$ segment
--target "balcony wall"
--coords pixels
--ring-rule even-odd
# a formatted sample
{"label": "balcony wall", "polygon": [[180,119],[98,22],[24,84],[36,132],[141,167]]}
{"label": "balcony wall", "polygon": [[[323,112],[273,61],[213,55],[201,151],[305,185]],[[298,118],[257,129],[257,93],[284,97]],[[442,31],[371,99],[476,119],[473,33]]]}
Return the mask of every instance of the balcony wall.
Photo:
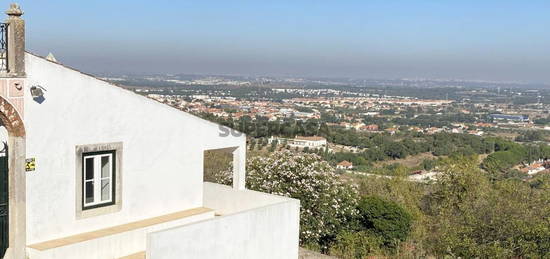
{"label": "balcony wall", "polygon": [[215,210],[217,217],[210,219],[148,234],[146,255],[148,259],[212,258],[233,258],[237,259],[250,258],[298,258],[299,226],[299,204],[298,200],[247,190],[237,190],[230,187],[211,183],[204,183],[204,206]]}

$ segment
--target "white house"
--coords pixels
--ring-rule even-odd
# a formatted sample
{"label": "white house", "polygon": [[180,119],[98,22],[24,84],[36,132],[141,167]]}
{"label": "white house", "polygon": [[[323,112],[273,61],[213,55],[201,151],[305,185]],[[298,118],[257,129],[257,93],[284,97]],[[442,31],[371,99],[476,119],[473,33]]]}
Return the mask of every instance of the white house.
{"label": "white house", "polygon": [[296,136],[290,143],[289,141],[289,145],[293,147],[298,147],[305,148],[305,147],[312,148],[317,148],[321,147],[326,146],[327,142],[325,138],[317,136],[312,136],[308,137],[304,136]]}
{"label": "white house", "polygon": [[339,169],[345,170],[349,170],[353,169],[353,163],[346,160],[344,160],[342,161],[336,165],[336,168]]}
{"label": "white house", "polygon": [[275,141],[280,144],[281,143],[285,143],[291,147],[295,147],[304,148],[306,147],[311,148],[318,148],[323,147],[327,145],[327,141],[324,137],[316,136],[297,136],[293,139],[284,138],[271,136],[268,140],[270,144]]}
{"label": "white house", "polygon": [[542,160],[539,160],[519,170],[529,175],[534,175],[546,170],[546,168]]}
{"label": "white house", "polygon": [[[1,24],[0,75],[0,131],[7,148],[0,152],[0,257],[12,259],[88,259],[137,258],[160,259],[201,258],[298,258],[299,200],[245,190],[246,139],[244,135],[157,102],[53,61],[25,52],[24,22],[20,8],[14,3],[7,12],[9,18]],[[233,187],[203,182],[203,160],[206,149],[233,153]]]}

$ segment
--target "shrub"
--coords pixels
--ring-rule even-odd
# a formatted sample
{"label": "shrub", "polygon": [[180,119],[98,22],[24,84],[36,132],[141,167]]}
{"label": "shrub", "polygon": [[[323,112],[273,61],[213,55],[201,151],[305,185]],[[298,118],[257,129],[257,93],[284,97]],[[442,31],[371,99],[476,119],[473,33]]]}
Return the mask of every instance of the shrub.
{"label": "shrub", "polygon": [[312,247],[317,247],[326,251],[330,242],[334,240],[339,232],[346,228],[348,224],[357,214],[357,192],[355,187],[348,183],[341,182],[331,166],[317,155],[311,154],[295,155],[289,151],[274,153],[266,157],[252,157],[247,162],[247,187],[250,189],[299,199],[301,203],[300,218],[300,244]]}
{"label": "shrub", "polygon": [[411,229],[412,217],[406,210],[396,203],[391,201],[388,201],[376,196],[365,196],[359,203],[359,219],[362,227],[380,236],[383,240],[385,245],[392,246],[406,239],[409,234]]}
{"label": "shrub", "polygon": [[426,201],[428,205],[426,212],[429,217],[430,232],[428,243],[434,254],[465,258],[546,258],[550,253],[550,206],[550,196],[548,190],[535,188],[521,181],[508,179],[492,181],[477,168],[477,159],[465,159],[456,161],[444,167],[442,173],[434,184],[432,192]]}
{"label": "shrub", "polygon": [[337,258],[352,259],[360,259],[365,258],[370,255],[377,255],[382,253],[381,247],[383,243],[382,239],[378,236],[371,233],[367,231],[362,231],[358,232],[343,232],[337,236],[336,241],[330,248],[330,254],[339,257]]}

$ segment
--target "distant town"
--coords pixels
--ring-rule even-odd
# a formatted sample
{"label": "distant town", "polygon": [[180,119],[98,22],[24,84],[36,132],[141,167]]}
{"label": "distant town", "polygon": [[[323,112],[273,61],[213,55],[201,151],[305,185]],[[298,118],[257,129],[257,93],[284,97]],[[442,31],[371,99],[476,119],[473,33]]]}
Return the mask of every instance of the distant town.
{"label": "distant town", "polygon": [[[548,145],[550,133],[550,90],[541,85],[476,81],[410,79],[390,80],[322,79],[221,76],[177,75],[134,76],[125,75],[104,77],[105,79],[160,102],[246,133],[248,137],[248,145],[251,152],[272,152],[276,150],[286,150],[319,154],[343,174],[370,175],[395,175],[397,170],[406,172],[410,179],[423,181],[432,179],[437,170],[437,161],[452,154],[476,154],[482,158],[499,153],[494,138],[530,145]],[[529,179],[532,175],[548,171],[549,164],[542,156],[524,158],[505,169],[521,178]]]}
{"label": "distant town", "polygon": [[437,258],[550,258],[550,37],[548,33],[550,1],[164,1],[119,1],[108,2],[26,1],[23,9],[18,3],[4,4],[0,35],[0,259],[182,259],[368,259]]}

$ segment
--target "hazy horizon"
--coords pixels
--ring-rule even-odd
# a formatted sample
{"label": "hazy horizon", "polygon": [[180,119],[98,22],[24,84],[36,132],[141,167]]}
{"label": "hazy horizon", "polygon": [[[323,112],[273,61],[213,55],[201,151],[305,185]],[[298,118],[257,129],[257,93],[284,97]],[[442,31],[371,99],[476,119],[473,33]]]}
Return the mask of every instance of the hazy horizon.
{"label": "hazy horizon", "polygon": [[418,78],[550,83],[550,36],[546,31],[550,23],[550,3],[542,1],[518,2],[485,1],[481,3],[473,1],[447,2],[425,1],[344,1],[336,3],[313,1],[279,1],[272,3],[249,1],[151,2],[126,0],[113,2],[97,1],[84,3],[58,0],[46,1],[18,1],[24,11],[27,28],[27,50],[42,55],[52,52],[60,62],[91,73],[162,73],[313,77],[340,78]]}

